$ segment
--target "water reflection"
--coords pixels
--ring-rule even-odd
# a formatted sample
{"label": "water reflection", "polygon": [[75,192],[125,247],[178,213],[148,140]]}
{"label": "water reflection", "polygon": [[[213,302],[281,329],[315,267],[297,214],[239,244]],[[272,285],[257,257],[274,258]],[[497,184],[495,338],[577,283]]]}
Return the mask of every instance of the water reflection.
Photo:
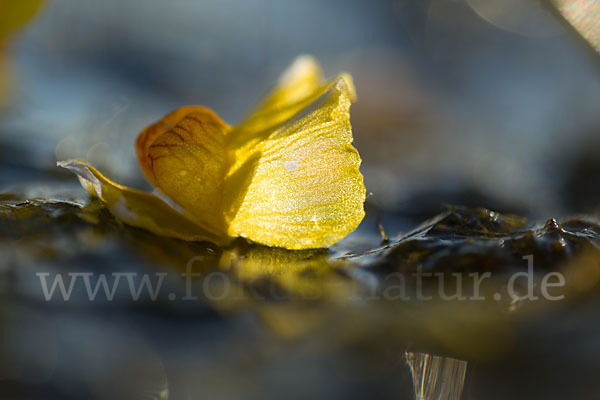
{"label": "water reflection", "polygon": [[410,368],[413,380],[415,400],[458,400],[461,398],[467,369],[467,361],[442,356],[438,356],[426,353],[412,352],[405,352],[406,361]]}
{"label": "water reflection", "polygon": [[229,272],[243,284],[248,284],[259,286],[263,283],[269,286],[270,293],[263,294],[268,298],[277,297],[275,284],[291,295],[300,297],[305,300],[315,299],[319,297],[323,291],[323,287],[334,273],[334,269],[328,263],[329,255],[327,250],[321,249],[317,250],[291,251],[280,248],[272,248],[255,245],[246,246],[242,245],[224,251],[219,262],[220,268]]}

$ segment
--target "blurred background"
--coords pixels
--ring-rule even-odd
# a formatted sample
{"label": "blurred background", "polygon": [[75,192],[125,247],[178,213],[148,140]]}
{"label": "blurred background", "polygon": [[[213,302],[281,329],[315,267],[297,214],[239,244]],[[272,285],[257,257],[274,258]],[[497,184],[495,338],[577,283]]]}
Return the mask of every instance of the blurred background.
{"label": "blurred background", "polygon": [[[241,120],[268,91],[297,54],[314,54],[329,77],[345,70],[353,75],[359,99],[351,111],[355,145],[362,156],[370,216],[362,228],[376,244],[379,239],[373,215],[384,215],[387,234],[395,236],[443,210],[443,204],[479,206],[541,220],[581,213],[595,214],[600,206],[600,112],[600,64],[595,53],[546,2],[531,0],[315,0],[293,1],[261,0],[66,0],[13,2],[0,0],[0,193],[22,199],[84,197],[75,178],[56,167],[56,161],[82,157],[120,183],[151,190],[138,167],[132,143],[145,126],[185,103],[210,106],[231,125]],[[306,340],[278,342],[280,333],[272,326],[289,328],[288,312],[241,312],[233,318],[205,302],[194,306],[148,303],[91,306],[84,300],[67,305],[40,302],[34,271],[69,271],[78,266],[146,271],[176,262],[180,268],[191,255],[202,253],[215,264],[214,250],[168,241],[150,249],[149,235],[136,233],[132,245],[119,236],[100,239],[78,225],[52,236],[18,236],[7,226],[1,244],[3,285],[9,288],[0,310],[0,367],[0,399],[157,398],[279,398],[293,386],[292,398],[412,398],[412,377],[402,361],[402,351],[430,322],[422,321],[411,327],[396,326],[401,337],[376,330],[360,330],[340,336],[340,326],[356,329],[354,321],[377,318],[362,304],[357,312],[335,309],[333,322]],[[507,353],[505,360],[484,363],[466,391],[469,399],[535,398],[540,382],[548,385],[541,398],[567,398],[574,389],[584,391],[592,376],[576,374],[596,368],[598,347],[583,321],[594,317],[594,307],[583,307],[548,334],[575,347],[560,347],[531,333],[550,326],[553,318],[524,324],[518,332],[540,344],[529,353]],[[486,337],[496,356],[505,351],[504,331],[475,331],[474,338]],[[386,324],[397,315],[414,315],[405,311],[380,311]],[[313,310],[301,310],[301,321],[315,321]],[[579,336],[566,336],[564,325],[575,327]],[[561,391],[558,378],[564,373],[570,384]],[[527,370],[539,371],[527,382]],[[524,387],[503,386],[507,380]],[[383,346],[396,339],[397,347]]]}
{"label": "blurred background", "polygon": [[330,77],[343,70],[354,75],[360,100],[351,109],[356,145],[364,159],[363,170],[373,206],[414,214],[414,204],[431,207],[423,213],[439,210],[439,204],[490,201],[487,206],[545,217],[553,213],[590,211],[599,203],[600,190],[596,184],[600,171],[595,152],[599,120],[600,72],[597,62],[582,40],[562,25],[546,4],[539,1],[445,0],[409,1],[240,1],[58,1],[45,2],[24,29],[4,39],[4,89],[0,129],[0,188],[55,173],[55,161],[75,157],[84,158],[119,181],[140,187],[145,184],[135,161],[133,142],[141,128],[182,104],[203,104],[212,108],[231,124],[240,120],[274,84],[279,74],[300,53],[316,55]]}

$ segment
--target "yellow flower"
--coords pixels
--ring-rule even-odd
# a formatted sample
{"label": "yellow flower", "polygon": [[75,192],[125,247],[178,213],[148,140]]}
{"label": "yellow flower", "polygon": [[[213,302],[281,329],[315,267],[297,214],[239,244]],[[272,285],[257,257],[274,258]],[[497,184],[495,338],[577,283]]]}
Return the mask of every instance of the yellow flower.
{"label": "yellow flower", "polygon": [[187,106],[177,109],[141,132],[136,141],[138,161],[147,178],[165,195],[179,205],[181,209],[175,209],[156,196],[115,184],[83,161],[65,161],[57,164],[76,173],[85,189],[102,200],[111,212],[125,223],[152,231],[156,234],[188,240],[208,240],[220,245],[240,236],[265,245],[293,249],[321,248],[334,244],[356,228],[364,216],[365,187],[359,168],[362,159],[353,146],[349,112],[350,104],[355,98],[355,90],[350,76],[343,73],[329,83],[323,79],[320,67],[312,57],[300,56],[284,73],[275,89],[245,121],[232,128],[209,109],[201,106]]}

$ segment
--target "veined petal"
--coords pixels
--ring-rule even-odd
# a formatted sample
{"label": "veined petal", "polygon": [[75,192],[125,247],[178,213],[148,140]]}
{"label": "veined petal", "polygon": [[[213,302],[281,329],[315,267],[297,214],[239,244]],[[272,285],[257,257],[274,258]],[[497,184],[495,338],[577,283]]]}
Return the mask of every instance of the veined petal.
{"label": "veined petal", "polygon": [[355,229],[364,217],[365,186],[359,168],[361,162],[359,154],[353,146],[349,112],[350,105],[356,96],[351,78],[347,73],[330,82],[324,81],[319,65],[312,57],[302,56],[283,74],[278,85],[252,116],[233,130],[211,110],[200,106],[188,106],[177,109],[143,131],[137,139],[136,148],[140,165],[147,177],[164,194],[182,207],[184,216],[156,197],[114,184],[85,163],[71,162],[61,164],[77,173],[84,186],[103,200],[112,212],[126,222],[163,235],[222,243],[228,238],[240,236],[268,246],[301,249],[328,247]]}
{"label": "veined petal", "polygon": [[68,160],[56,164],[75,173],[88,193],[99,198],[107,207],[111,213],[128,225],[145,229],[159,235],[191,241],[208,241],[218,244],[223,244],[227,242],[226,238],[207,231],[200,226],[190,217],[179,212],[154,195],[119,185],[109,180],[84,161]]}
{"label": "veined petal", "polygon": [[136,142],[136,148],[140,165],[148,178],[162,192],[192,214],[203,227],[216,235],[224,235],[226,231],[223,215],[223,189],[224,179],[229,163],[227,151],[225,147],[225,135],[231,128],[208,108],[197,106],[186,106],[178,109],[146,128],[139,136]]}

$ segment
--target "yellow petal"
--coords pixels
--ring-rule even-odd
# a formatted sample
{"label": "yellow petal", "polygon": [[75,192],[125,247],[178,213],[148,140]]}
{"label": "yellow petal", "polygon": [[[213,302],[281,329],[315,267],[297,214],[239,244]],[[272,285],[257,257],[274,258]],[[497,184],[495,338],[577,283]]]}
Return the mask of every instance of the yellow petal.
{"label": "yellow petal", "polygon": [[[212,111],[200,106],[181,107],[146,129],[138,136],[136,147],[141,168],[158,189],[181,206],[187,215],[178,214],[177,219],[185,218],[194,234],[201,227],[203,237],[220,244],[225,237],[241,236],[268,246],[302,249],[327,247],[341,239],[357,227],[364,216],[365,189],[359,168],[361,160],[352,143],[349,109],[355,93],[350,76],[343,74],[330,83],[324,81],[315,59],[305,56],[298,59],[284,74],[275,90],[245,122],[233,130]],[[159,223],[150,218],[141,224],[138,216],[153,213],[147,194],[124,188],[112,183],[85,164],[78,163],[70,166],[81,176],[87,177],[81,180],[108,204],[113,212],[126,222],[160,233],[171,227],[163,218],[177,212],[162,203],[156,213]],[[131,218],[128,197],[135,195],[135,207],[141,211]],[[107,198],[106,189],[98,192],[97,182],[110,186],[109,194],[116,193],[114,198]],[[121,197],[127,206],[123,218]],[[171,230],[169,236],[177,235]]]}
{"label": "yellow petal", "polygon": [[210,241],[217,244],[224,244],[227,240],[222,237],[217,236],[203,229],[190,218],[174,209],[157,197],[147,193],[119,185],[109,180],[88,164],[82,161],[71,160],[58,163],[58,165],[72,171],[78,176],[81,183],[88,193],[99,198],[105,204],[112,214],[129,225],[145,229],[159,235],[192,241]]}
{"label": "yellow petal", "polygon": [[293,117],[318,99],[336,82],[342,77],[347,83],[347,95],[351,102],[356,101],[356,94],[351,75],[344,73],[340,74],[337,79],[330,81],[325,80],[320,66],[313,56],[301,55],[282,74],[277,85],[246,120],[232,129],[227,138],[228,147],[235,151],[232,170],[234,171],[250,157],[258,143],[266,139],[285,122]]}
{"label": "yellow petal", "polygon": [[[292,117],[318,98],[331,86],[332,82],[324,79],[321,68],[318,63],[311,55],[301,55],[292,64],[281,76],[277,85],[268,96],[264,99],[253,113],[243,122],[234,128],[227,139],[233,147],[250,147],[267,137],[271,132],[284,122]],[[350,101],[354,101],[356,96],[350,75],[341,74],[348,82]]]}
{"label": "yellow petal", "polygon": [[233,150],[235,162],[231,168],[227,177],[225,203],[229,204],[235,192],[229,180],[242,168],[239,163],[253,160],[254,169],[247,186],[242,200],[226,214],[229,236],[242,236],[265,245],[297,249],[327,247],[341,239],[358,226],[364,216],[365,187],[359,168],[361,160],[357,151],[352,145],[352,134],[349,116],[350,103],[354,96],[354,89],[348,75],[343,75],[331,84],[325,86],[325,91],[284,123],[276,127],[265,137],[258,141],[252,140]]}
{"label": "yellow petal", "polygon": [[311,55],[298,56],[292,64],[281,76],[277,85],[248,118],[236,127],[232,135],[241,137],[254,136],[258,133],[281,123],[306,106],[310,98],[314,96],[316,91],[322,87],[326,82],[323,76],[321,68],[318,63]]}
{"label": "yellow petal", "polygon": [[229,163],[224,141],[230,127],[209,109],[199,106],[187,106],[178,109],[144,130],[137,139],[136,146],[139,162],[146,175],[160,190],[190,213],[206,229],[216,235],[224,236],[226,229],[223,213],[223,189],[224,179]]}

